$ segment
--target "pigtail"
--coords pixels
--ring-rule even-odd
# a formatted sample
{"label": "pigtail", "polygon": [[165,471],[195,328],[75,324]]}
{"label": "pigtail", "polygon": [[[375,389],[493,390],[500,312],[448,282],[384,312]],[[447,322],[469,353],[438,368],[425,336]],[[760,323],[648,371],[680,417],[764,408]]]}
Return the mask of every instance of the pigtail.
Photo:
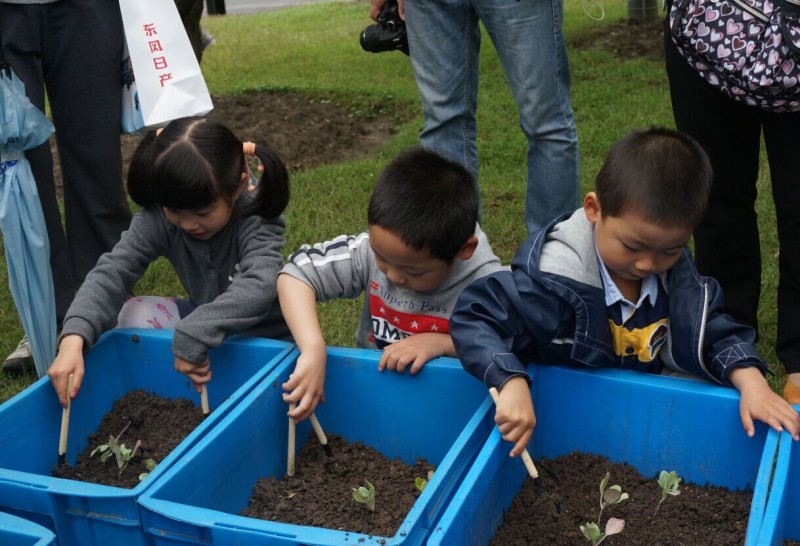
{"label": "pigtail", "polygon": [[139,144],[133,154],[129,165],[127,179],[127,188],[128,194],[133,201],[139,205],[146,208],[154,203],[152,192],[153,174],[153,166],[155,162],[156,154],[155,145],[156,131],[149,131]]}
{"label": "pigtail", "polygon": [[255,149],[255,154],[263,166],[264,170],[249,202],[242,212],[243,215],[256,215],[266,218],[275,218],[281,215],[287,207],[290,195],[290,179],[287,167],[277,152],[268,147],[257,145]]}

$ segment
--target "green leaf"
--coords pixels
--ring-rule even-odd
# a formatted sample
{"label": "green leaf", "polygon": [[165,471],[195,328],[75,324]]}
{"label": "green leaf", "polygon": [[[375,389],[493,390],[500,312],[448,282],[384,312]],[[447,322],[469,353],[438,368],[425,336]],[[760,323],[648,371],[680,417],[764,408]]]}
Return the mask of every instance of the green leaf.
{"label": "green leaf", "polygon": [[597,524],[593,523],[588,523],[579,527],[584,537],[590,540],[594,543],[602,536],[602,534]]}
{"label": "green leaf", "polygon": [[622,492],[622,489],[620,485],[613,485],[603,492],[603,499],[604,505],[617,504],[629,498],[628,493]]}
{"label": "green leaf", "polygon": [[425,479],[420,477],[416,477],[415,480],[415,487],[421,492],[424,490],[428,483],[428,480]]}
{"label": "green leaf", "polygon": [[353,488],[353,497],[357,502],[365,504],[370,510],[374,510],[375,502],[375,488],[369,481],[365,480],[367,487],[361,486],[357,488]]}
{"label": "green leaf", "polygon": [[602,494],[606,488],[607,484],[610,479],[610,472],[607,472],[605,476],[601,481],[600,484],[600,489],[599,487],[601,494]]}
{"label": "green leaf", "polygon": [[102,444],[96,448],[91,452],[90,457],[92,457],[98,452],[103,453],[110,449],[110,446],[107,444]]}
{"label": "green leaf", "polygon": [[613,504],[617,502],[621,496],[621,488],[618,486],[613,486],[603,492],[603,498],[605,502],[609,504]]}

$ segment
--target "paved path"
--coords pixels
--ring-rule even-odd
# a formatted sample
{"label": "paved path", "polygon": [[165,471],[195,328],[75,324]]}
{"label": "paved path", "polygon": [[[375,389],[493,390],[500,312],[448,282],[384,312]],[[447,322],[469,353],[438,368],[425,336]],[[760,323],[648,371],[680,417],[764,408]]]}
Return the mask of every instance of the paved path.
{"label": "paved path", "polygon": [[336,1],[334,0],[225,0],[225,4],[226,14],[244,14],[275,10],[295,6],[314,3]]}

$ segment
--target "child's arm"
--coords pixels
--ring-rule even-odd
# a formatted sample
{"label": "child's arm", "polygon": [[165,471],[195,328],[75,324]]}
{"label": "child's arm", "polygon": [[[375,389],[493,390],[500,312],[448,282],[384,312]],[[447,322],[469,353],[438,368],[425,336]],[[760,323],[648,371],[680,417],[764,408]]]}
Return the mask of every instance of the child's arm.
{"label": "child's arm", "polygon": [[[57,393],[62,407],[66,408],[69,400],[77,397],[85,371],[83,354],[84,340],[80,335],[66,335],[61,340],[56,357],[47,372],[52,385]],[[71,392],[67,393],[68,379],[70,374],[73,374],[73,383]]]}
{"label": "child's arm", "polygon": [[455,357],[456,353],[451,336],[448,334],[427,332],[413,335],[385,347],[378,365],[379,372],[387,369],[402,373],[410,366],[410,374],[414,375],[430,360],[439,356],[446,356]]}
{"label": "child's arm", "polygon": [[517,456],[526,448],[536,424],[536,420],[528,383],[523,377],[512,377],[501,388],[496,405],[495,421],[503,439],[515,445],[510,452],[511,456]]}
{"label": "child's arm", "polygon": [[288,403],[294,402],[298,405],[288,415],[297,421],[301,421],[309,417],[320,402],[324,400],[324,389],[326,358],[326,344],[321,331],[317,311],[316,295],[312,288],[302,281],[284,272],[278,276],[277,289],[282,312],[297,345],[301,352],[294,371],[288,381],[281,385],[285,392],[283,396],[284,401]]}
{"label": "child's arm", "polygon": [[764,422],[777,431],[787,430],[797,442],[800,437],[800,416],[793,407],[770,388],[766,380],[758,369],[753,367],[738,367],[730,372],[729,377],[731,382],[740,392],[740,415],[744,429],[749,437],[754,436],[754,419]]}

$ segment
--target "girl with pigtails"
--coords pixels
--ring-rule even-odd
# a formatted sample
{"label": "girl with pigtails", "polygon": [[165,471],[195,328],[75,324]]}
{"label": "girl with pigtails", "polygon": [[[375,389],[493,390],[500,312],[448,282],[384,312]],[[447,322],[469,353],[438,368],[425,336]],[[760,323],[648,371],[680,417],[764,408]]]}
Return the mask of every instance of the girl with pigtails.
{"label": "girl with pigtails", "polygon": [[[84,281],[66,315],[58,344],[58,354],[47,372],[63,407],[78,394],[84,374],[84,356],[103,332],[113,327],[174,328],[172,347],[176,369],[189,377],[199,392],[212,376],[208,350],[219,346],[229,335],[242,334],[279,339],[291,339],[276,299],[276,277],[282,266],[285,223],[281,216],[289,200],[289,176],[286,166],[272,149],[241,142],[224,124],[205,118],[183,118],[147,135],[136,149],[129,166],[128,194],[141,208],[113,250],[102,256]],[[188,295],[186,299],[153,296],[131,297],[135,285],[152,262],[162,256],[170,262]],[[246,154],[254,154],[259,161],[260,181],[251,177]],[[69,374],[74,374],[71,392],[67,392]]]}

